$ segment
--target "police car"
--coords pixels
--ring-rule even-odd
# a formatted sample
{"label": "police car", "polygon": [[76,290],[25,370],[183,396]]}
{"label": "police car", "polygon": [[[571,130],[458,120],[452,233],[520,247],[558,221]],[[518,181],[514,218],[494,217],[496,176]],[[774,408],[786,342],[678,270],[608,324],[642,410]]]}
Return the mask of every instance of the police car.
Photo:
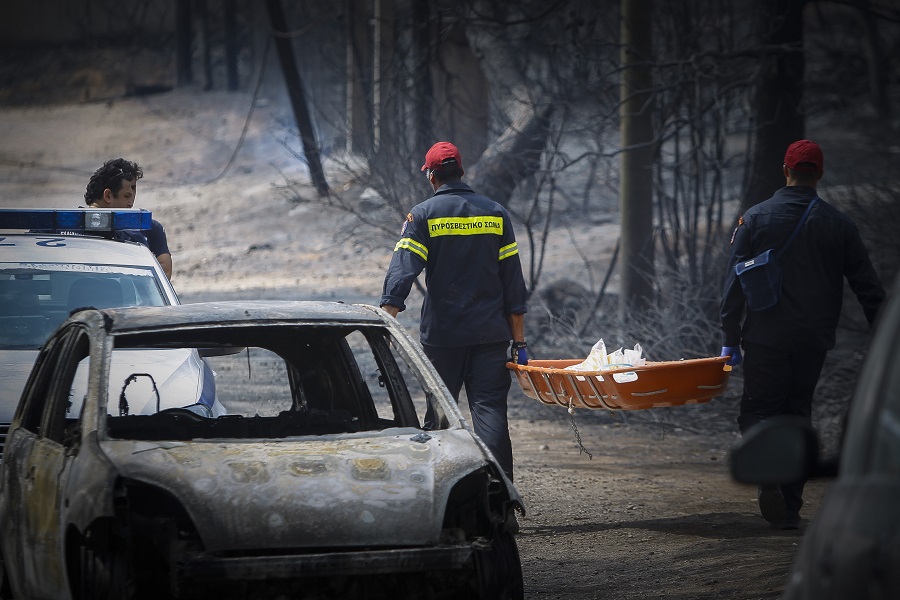
{"label": "police car", "polygon": [[[10,422],[40,347],[74,309],[90,306],[101,308],[121,306],[160,306],[180,304],[176,293],[156,259],[146,246],[134,240],[142,239],[140,231],[150,229],[151,212],[139,209],[0,209],[0,458]],[[181,387],[185,405],[199,405],[193,410],[225,411],[215,400],[214,375],[196,351],[151,351],[132,358],[126,369],[134,369],[139,363],[142,372],[150,373],[157,387],[175,386]],[[158,395],[159,390],[147,389],[148,396]]]}

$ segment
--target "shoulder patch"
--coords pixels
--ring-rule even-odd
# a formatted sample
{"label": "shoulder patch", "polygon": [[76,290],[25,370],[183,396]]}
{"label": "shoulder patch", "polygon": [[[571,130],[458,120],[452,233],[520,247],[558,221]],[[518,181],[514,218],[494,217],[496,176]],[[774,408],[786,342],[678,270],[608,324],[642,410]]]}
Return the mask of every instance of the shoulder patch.
{"label": "shoulder patch", "polygon": [[401,228],[401,234],[402,236],[405,232],[409,223],[413,222],[413,217],[412,213],[408,213],[406,219],[405,219]]}
{"label": "shoulder patch", "polygon": [[742,214],[739,218],[739,219],[738,223],[733,232],[731,237],[730,244],[733,245],[734,241],[738,229],[742,224],[743,226],[743,219]]}

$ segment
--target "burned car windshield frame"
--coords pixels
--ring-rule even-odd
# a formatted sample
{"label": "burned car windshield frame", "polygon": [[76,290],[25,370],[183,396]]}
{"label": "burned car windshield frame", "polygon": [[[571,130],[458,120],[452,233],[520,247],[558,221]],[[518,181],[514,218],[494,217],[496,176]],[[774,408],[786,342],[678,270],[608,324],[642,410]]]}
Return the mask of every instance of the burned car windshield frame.
{"label": "burned car windshield frame", "polygon": [[[389,329],[381,325],[345,323],[341,324],[262,324],[205,326],[172,330],[119,333],[112,334],[105,370],[109,373],[107,403],[99,429],[112,439],[173,440],[202,439],[258,439],[316,435],[346,435],[397,428],[421,429],[425,403],[433,400],[424,390],[428,387],[411,365],[411,359]],[[218,395],[227,412],[217,418],[187,406],[173,407],[171,398],[160,397],[162,384],[139,370],[122,369],[127,357],[138,358],[145,352],[173,352],[196,349],[216,372]],[[439,406],[439,428],[446,428],[450,420]],[[417,400],[407,385],[416,383]],[[139,415],[132,412],[134,408],[144,406]],[[152,410],[153,401],[164,409]],[[115,377],[110,370],[114,365],[119,372]]]}

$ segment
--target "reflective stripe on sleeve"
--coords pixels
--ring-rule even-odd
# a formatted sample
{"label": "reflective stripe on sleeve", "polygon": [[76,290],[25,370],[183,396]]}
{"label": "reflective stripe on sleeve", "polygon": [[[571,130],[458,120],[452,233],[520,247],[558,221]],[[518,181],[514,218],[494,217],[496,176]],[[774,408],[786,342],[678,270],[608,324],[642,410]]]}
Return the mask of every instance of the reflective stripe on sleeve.
{"label": "reflective stripe on sleeve", "polygon": [[427,262],[427,258],[428,250],[426,246],[410,238],[402,238],[397,243],[394,250],[395,252],[401,249],[405,249],[416,254]]}
{"label": "reflective stripe on sleeve", "polygon": [[498,216],[477,216],[475,217],[448,217],[428,219],[428,228],[430,237],[450,235],[471,235],[488,234],[503,235],[503,218]]}
{"label": "reflective stripe on sleeve", "polygon": [[517,243],[513,241],[513,243],[503,247],[499,251],[499,261],[517,254],[518,250]]}

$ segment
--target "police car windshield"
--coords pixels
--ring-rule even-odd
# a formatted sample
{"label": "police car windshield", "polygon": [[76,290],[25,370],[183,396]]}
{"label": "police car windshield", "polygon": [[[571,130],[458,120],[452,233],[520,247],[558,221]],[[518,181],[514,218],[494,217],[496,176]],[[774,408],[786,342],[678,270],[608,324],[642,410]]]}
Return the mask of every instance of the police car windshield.
{"label": "police car windshield", "polygon": [[111,265],[44,264],[0,262],[0,349],[38,349],[55,329],[63,322],[73,309],[88,306],[103,308],[119,306],[161,306],[168,303],[150,267],[130,267]]}

